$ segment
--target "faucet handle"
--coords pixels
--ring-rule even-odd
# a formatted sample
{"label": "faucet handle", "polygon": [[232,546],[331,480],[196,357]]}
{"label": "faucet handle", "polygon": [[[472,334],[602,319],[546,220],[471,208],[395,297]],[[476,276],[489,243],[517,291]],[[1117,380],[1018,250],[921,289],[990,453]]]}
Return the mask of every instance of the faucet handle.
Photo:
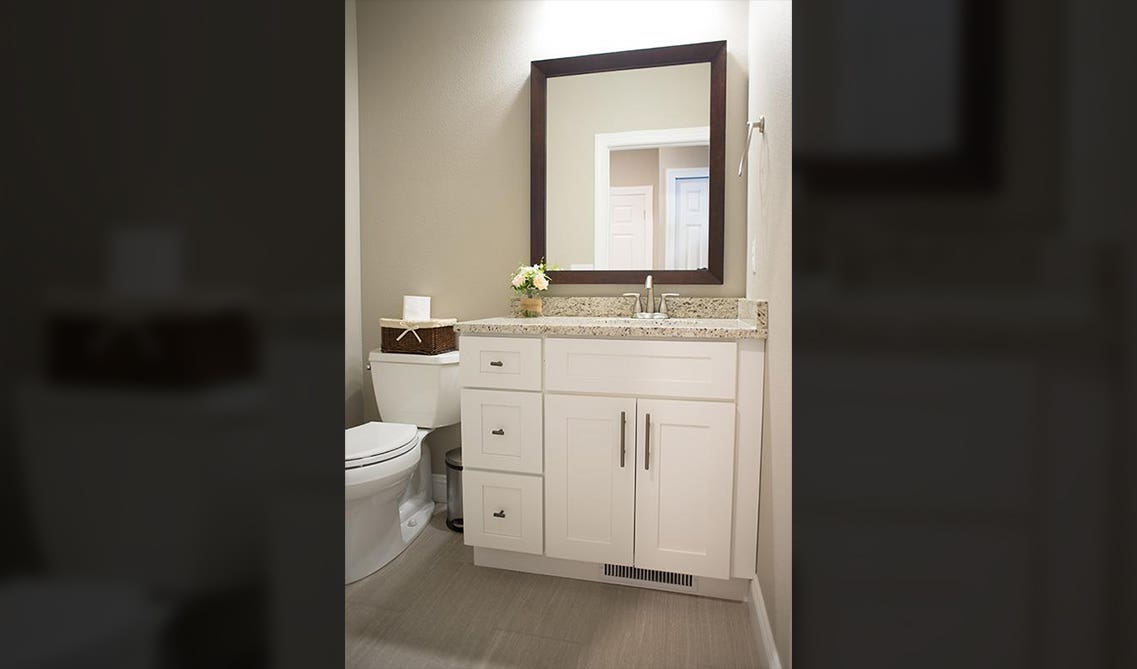
{"label": "faucet handle", "polygon": [[622,297],[623,296],[628,297],[636,297],[635,310],[633,313],[637,313],[642,312],[641,298],[641,294],[637,292],[630,292],[628,293],[623,293]]}
{"label": "faucet handle", "polygon": [[667,314],[666,301],[667,297],[677,297],[681,295],[678,293],[672,293],[663,293],[661,296],[660,303],[659,312],[666,315]]}

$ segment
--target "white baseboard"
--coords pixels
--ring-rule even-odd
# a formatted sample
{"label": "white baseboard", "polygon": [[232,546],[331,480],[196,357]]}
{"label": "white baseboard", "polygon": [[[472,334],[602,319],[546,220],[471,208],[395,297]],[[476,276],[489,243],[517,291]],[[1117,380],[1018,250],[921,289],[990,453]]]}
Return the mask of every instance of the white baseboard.
{"label": "white baseboard", "polygon": [[432,496],[434,502],[445,504],[447,501],[447,495],[446,474],[432,474]]}
{"label": "white baseboard", "polygon": [[752,624],[759,647],[759,651],[765,660],[765,669],[782,669],[779,655],[775,645],[773,632],[758,578],[753,578],[750,585],[750,596],[748,602],[750,610]]}

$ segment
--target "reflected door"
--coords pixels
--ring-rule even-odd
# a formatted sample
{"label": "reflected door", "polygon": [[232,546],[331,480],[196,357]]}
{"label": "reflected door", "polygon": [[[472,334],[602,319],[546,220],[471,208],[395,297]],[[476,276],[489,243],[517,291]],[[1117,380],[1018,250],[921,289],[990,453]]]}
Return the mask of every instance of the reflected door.
{"label": "reflected door", "polygon": [[607,239],[608,255],[607,269],[651,269],[652,249],[652,186],[636,186],[634,187],[614,187],[610,188],[609,225]]}
{"label": "reflected door", "polygon": [[670,267],[679,268],[703,268],[708,266],[709,214],[709,177],[683,177],[675,179],[674,254]]}

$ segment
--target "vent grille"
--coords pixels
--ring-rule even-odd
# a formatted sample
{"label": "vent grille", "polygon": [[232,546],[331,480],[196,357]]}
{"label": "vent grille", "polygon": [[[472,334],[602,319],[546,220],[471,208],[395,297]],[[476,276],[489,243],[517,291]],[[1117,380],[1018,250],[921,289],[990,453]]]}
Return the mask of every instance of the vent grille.
{"label": "vent grille", "polygon": [[603,567],[604,576],[617,579],[643,581],[684,588],[694,588],[694,577],[690,574],[686,574],[647,569],[605,563]]}

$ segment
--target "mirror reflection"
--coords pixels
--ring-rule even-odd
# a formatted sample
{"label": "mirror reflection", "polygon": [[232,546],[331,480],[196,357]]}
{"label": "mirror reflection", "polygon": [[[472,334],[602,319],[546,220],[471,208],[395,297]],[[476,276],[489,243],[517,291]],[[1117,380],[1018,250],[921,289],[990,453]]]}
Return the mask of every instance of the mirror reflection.
{"label": "mirror reflection", "polygon": [[710,63],[691,64],[556,77],[547,81],[547,258],[550,263],[569,270],[639,269],[699,269],[708,267]]}

